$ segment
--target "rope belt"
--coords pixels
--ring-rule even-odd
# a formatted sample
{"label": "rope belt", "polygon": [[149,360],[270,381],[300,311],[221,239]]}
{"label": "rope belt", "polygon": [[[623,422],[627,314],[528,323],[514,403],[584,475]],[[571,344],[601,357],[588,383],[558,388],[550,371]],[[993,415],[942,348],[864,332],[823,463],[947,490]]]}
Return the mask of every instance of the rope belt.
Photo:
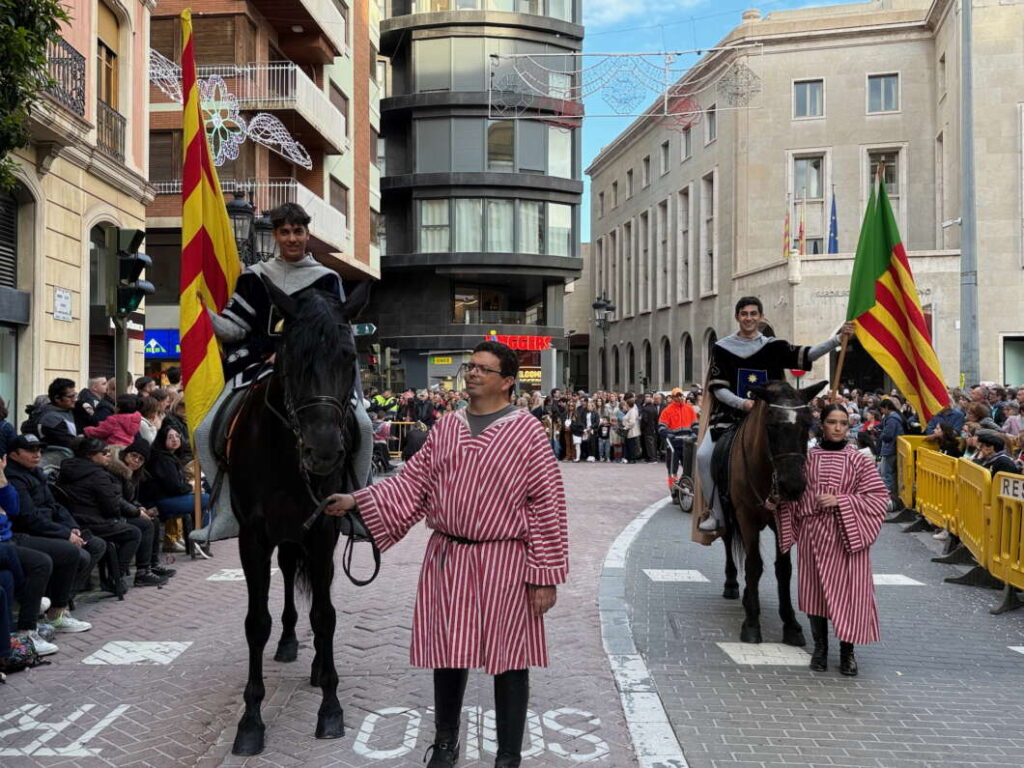
{"label": "rope belt", "polygon": [[471,545],[500,542],[505,541],[522,541],[519,539],[501,539],[479,540],[475,540],[451,534],[437,530],[436,532],[448,539],[458,544]]}

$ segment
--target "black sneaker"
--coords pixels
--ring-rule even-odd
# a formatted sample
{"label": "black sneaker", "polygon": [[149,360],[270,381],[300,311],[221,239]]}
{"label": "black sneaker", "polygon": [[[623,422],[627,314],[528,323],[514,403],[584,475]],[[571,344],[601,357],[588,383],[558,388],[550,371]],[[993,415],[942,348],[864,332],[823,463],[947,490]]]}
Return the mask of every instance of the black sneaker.
{"label": "black sneaker", "polygon": [[150,572],[160,577],[171,578],[177,573],[176,569],[161,565],[156,565],[150,567]]}
{"label": "black sneaker", "polygon": [[137,571],[134,580],[134,586],[138,587],[155,586],[159,587],[163,585],[168,581],[167,577],[162,577],[149,570]]}
{"label": "black sneaker", "polygon": [[427,763],[427,768],[453,768],[458,760],[459,746],[459,742],[451,743],[445,741],[440,742],[436,742],[429,747],[424,757],[424,763],[429,757],[429,763]]}

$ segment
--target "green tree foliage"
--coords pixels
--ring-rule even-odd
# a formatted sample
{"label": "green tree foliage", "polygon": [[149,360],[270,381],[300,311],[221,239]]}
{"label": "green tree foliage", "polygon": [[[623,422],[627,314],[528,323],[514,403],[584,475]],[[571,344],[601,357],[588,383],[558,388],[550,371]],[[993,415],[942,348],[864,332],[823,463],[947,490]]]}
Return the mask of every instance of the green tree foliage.
{"label": "green tree foliage", "polygon": [[29,145],[28,119],[31,105],[40,98],[44,98],[44,91],[54,85],[47,68],[47,41],[59,39],[60,24],[69,20],[66,9],[56,0],[0,0],[0,79],[0,189],[10,189],[14,184],[14,163],[10,155],[12,150]]}

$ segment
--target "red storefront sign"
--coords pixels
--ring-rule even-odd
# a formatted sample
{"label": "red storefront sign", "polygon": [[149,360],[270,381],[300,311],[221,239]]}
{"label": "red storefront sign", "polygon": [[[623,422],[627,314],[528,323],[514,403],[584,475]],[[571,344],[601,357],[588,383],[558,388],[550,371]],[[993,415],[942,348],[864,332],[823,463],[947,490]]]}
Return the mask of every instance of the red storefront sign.
{"label": "red storefront sign", "polygon": [[485,337],[488,340],[497,341],[508,346],[511,350],[528,351],[537,351],[551,349],[551,336],[506,335],[500,335],[493,333]]}

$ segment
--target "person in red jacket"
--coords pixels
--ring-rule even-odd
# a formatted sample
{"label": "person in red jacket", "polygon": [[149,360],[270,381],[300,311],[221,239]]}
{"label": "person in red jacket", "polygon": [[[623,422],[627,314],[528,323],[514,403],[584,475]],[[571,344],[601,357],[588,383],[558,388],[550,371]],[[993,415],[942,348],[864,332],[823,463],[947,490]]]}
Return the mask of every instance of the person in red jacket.
{"label": "person in red jacket", "polygon": [[682,388],[676,387],[671,390],[669,404],[662,410],[658,423],[659,434],[672,444],[667,462],[669,488],[673,487],[682,456],[682,444],[678,440],[673,441],[679,434],[679,430],[689,429],[694,427],[698,421],[698,417],[694,408],[686,401]]}

